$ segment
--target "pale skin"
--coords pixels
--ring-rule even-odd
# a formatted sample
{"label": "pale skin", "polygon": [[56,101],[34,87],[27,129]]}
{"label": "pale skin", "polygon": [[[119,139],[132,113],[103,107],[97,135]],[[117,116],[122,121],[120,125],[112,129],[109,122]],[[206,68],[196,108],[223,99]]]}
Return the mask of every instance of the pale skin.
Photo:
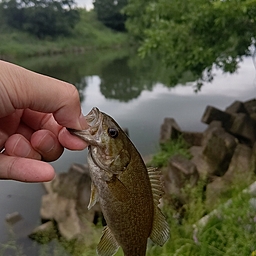
{"label": "pale skin", "polygon": [[61,155],[64,148],[72,150],[82,150],[87,146],[86,142],[70,134],[65,127],[82,130],[87,128],[87,123],[81,112],[79,97],[77,90],[73,85],[62,81],[38,74],[15,65],[0,60],[0,149],[2,152],[0,155],[0,179],[7,179],[28,182],[41,182],[53,180],[55,173],[53,167],[45,162],[57,160]]}

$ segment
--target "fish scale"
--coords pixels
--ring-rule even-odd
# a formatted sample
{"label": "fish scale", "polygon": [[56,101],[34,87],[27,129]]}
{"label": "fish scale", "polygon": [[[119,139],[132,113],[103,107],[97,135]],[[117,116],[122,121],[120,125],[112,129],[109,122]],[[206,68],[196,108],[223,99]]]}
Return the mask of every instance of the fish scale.
{"label": "fish scale", "polygon": [[103,256],[113,256],[121,245],[125,256],[145,256],[148,237],[155,243],[161,246],[168,240],[170,230],[164,216],[158,207],[159,201],[163,194],[163,189],[160,180],[161,172],[154,168],[147,169],[139,153],[124,131],[120,127],[113,118],[104,113],[100,112],[97,108],[93,108],[86,117],[89,128],[81,131],[74,130],[70,130],[71,133],[78,136],[84,140],[89,144],[88,161],[89,168],[92,181],[91,196],[88,208],[90,209],[96,202],[99,202],[107,225],[103,230],[103,234],[97,248],[98,255]]}

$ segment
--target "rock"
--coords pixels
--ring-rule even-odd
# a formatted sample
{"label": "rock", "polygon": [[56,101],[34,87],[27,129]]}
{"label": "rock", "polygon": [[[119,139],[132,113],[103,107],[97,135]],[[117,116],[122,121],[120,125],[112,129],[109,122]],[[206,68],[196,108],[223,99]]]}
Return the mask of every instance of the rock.
{"label": "rock", "polygon": [[227,171],[224,175],[223,177],[227,182],[232,183],[240,182],[242,180],[246,180],[247,177],[248,179],[248,175],[250,172],[251,158],[252,152],[251,148],[245,145],[239,144],[236,147],[230,163]]}
{"label": "rock", "polygon": [[250,113],[250,117],[255,123],[256,121],[256,113],[252,113],[251,115]]}
{"label": "rock", "polygon": [[223,130],[222,125],[223,124],[219,121],[212,121],[204,132],[203,135],[202,141],[202,145],[203,147],[207,145],[209,139],[212,135],[212,133],[221,129]]}
{"label": "rock", "polygon": [[215,126],[211,126],[208,131],[206,131],[204,140],[203,144],[204,144],[202,152],[203,158],[207,163],[208,167],[208,173],[211,175],[221,176],[225,173],[228,168],[230,161],[234,151],[237,144],[235,137],[226,132],[223,128],[219,128]]}
{"label": "rock", "polygon": [[47,243],[51,241],[53,239],[57,238],[58,236],[57,232],[56,227],[52,221],[49,221],[37,227],[33,230],[29,236],[29,238],[30,238],[40,243]]}
{"label": "rock", "polygon": [[251,198],[249,201],[250,206],[255,212],[256,210],[256,198]]}
{"label": "rock", "polygon": [[18,212],[15,212],[7,214],[5,218],[6,222],[12,225],[13,225],[22,219],[22,217],[20,213]]}
{"label": "rock", "polygon": [[248,113],[243,103],[239,101],[237,101],[233,102],[229,107],[227,107],[225,111],[230,114],[241,113]]}
{"label": "rock", "polygon": [[73,198],[73,199],[77,198],[79,189],[80,189],[80,185],[85,186],[90,186],[91,181],[88,169],[88,167],[82,165],[74,164],[73,164],[67,173],[62,173],[58,174],[52,182],[51,185],[53,192],[61,195],[64,197],[69,198]]}
{"label": "rock", "polygon": [[202,117],[201,121],[204,123],[209,124],[213,121],[219,121],[221,122],[223,127],[229,127],[232,122],[233,118],[233,115],[230,114],[220,110],[216,108],[211,106],[207,106],[207,107]]}
{"label": "rock", "polygon": [[181,155],[177,155],[170,158],[165,176],[164,179],[166,189],[168,194],[176,194],[183,188],[188,184],[193,187],[197,182],[199,177],[196,167],[193,163],[183,156]]}
{"label": "rock", "polygon": [[251,100],[244,102],[244,106],[247,112],[247,113],[251,114],[256,113],[256,99],[251,99]]}
{"label": "rock", "polygon": [[41,218],[44,220],[50,220],[55,222],[59,232],[65,239],[69,241],[74,239],[78,239],[82,237],[87,229],[90,228],[90,224],[95,223],[96,225],[98,219],[102,216],[99,204],[96,204],[89,212],[87,208],[90,199],[91,181],[89,174],[88,167],[84,165],[75,164],[72,165],[67,173],[58,174],[54,180],[46,186],[48,193],[42,197],[42,202],[40,212]]}
{"label": "rock", "polygon": [[252,146],[256,139],[256,124],[254,120],[250,118],[250,116],[246,114],[242,113],[237,113],[233,119],[233,120],[232,124],[228,127],[226,127],[229,132],[237,136],[240,141],[244,143],[247,143]]}
{"label": "rock", "polygon": [[[251,118],[249,114],[245,113],[232,113],[232,114],[219,110],[216,108],[208,106],[202,118],[202,122],[209,124],[213,121],[216,120],[221,122],[223,128],[228,132],[238,137],[238,138],[242,143],[246,143],[250,145],[254,145],[253,144],[256,140],[256,124],[255,120]],[[247,109],[245,105],[246,111],[244,112],[248,111],[248,107]],[[235,111],[233,110],[228,110],[231,111]]]}
{"label": "rock", "polygon": [[248,188],[243,191],[244,193],[248,193],[253,196],[256,197],[256,180],[254,183],[249,186],[249,188]]}
{"label": "rock", "polygon": [[65,239],[69,241],[78,238],[82,235],[83,231],[83,225],[82,221],[79,217],[76,210],[76,201],[72,199],[67,200],[64,198],[61,200],[61,197],[59,197],[59,208],[55,215],[55,219],[58,225],[58,229],[60,233]]}
{"label": "rock", "polygon": [[256,143],[254,143],[252,150],[251,162],[250,167],[251,171],[255,173],[256,175]]}
{"label": "rock", "polygon": [[52,186],[52,181],[48,182],[46,182],[42,183],[44,188],[47,193],[53,193]]}
{"label": "rock", "polygon": [[165,117],[164,122],[161,126],[160,139],[160,143],[163,143],[171,139],[177,139],[180,134],[181,134],[181,130],[177,123],[176,123],[175,119],[171,118],[166,118]]}
{"label": "rock", "polygon": [[211,208],[213,206],[217,203],[220,196],[220,195],[228,190],[228,184],[223,177],[215,177],[214,181],[213,181],[206,186],[206,203],[207,207]]}
{"label": "rock", "polygon": [[195,146],[190,148],[190,152],[192,155],[193,156],[191,160],[192,163],[195,164],[196,167],[200,177],[204,178],[205,177],[209,176],[209,172],[210,166],[206,159],[202,153],[203,149],[203,147],[197,147]]}
{"label": "rock", "polygon": [[43,221],[44,220],[53,220],[55,215],[55,211],[58,210],[57,205],[54,203],[58,201],[58,196],[55,192],[55,194],[51,194],[43,195],[41,201],[40,215]]}
{"label": "rock", "polygon": [[201,146],[203,137],[203,133],[199,132],[191,132],[183,131],[182,133],[182,137],[186,142],[189,146]]}

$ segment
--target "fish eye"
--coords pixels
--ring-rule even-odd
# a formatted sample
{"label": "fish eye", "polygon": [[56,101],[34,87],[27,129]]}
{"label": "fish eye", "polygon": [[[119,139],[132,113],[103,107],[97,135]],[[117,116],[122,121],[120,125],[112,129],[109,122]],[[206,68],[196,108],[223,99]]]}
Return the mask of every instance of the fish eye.
{"label": "fish eye", "polygon": [[108,131],[108,135],[109,133],[110,137],[115,138],[118,136],[118,130],[115,128],[109,128]]}

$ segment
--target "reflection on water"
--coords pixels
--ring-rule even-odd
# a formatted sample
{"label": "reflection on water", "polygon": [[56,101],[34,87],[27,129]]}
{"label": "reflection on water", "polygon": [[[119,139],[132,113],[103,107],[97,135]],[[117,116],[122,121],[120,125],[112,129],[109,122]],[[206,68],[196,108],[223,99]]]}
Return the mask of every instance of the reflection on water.
{"label": "reflection on water", "polygon": [[[245,58],[236,74],[229,75],[216,71],[215,79],[212,84],[207,83],[203,86],[202,91],[196,94],[191,86],[178,84],[172,88],[167,88],[168,73],[157,60],[142,60],[132,53],[124,51],[117,51],[113,52],[95,52],[85,55],[42,57],[36,59],[18,60],[17,63],[32,70],[70,82],[76,85],[80,92],[83,112],[87,113],[95,106],[114,117],[122,127],[127,127],[132,140],[143,155],[151,154],[157,150],[160,127],[165,117],[174,117],[183,130],[200,131],[206,127],[199,122],[207,104],[223,109],[235,100],[247,100],[254,97],[256,91],[255,84],[255,71],[251,58]],[[23,220],[15,226],[15,231],[20,240],[20,246],[31,247],[31,241],[26,238],[28,234],[39,222],[39,214],[40,198],[43,191],[39,184],[25,184],[7,181],[0,181],[0,242],[6,242],[8,238],[7,230],[4,220],[6,213],[17,211],[21,212]],[[84,163],[86,152],[73,152],[66,150],[61,158],[52,164],[56,171],[66,171],[73,162]],[[191,80],[190,74],[185,74],[183,82]]]}

